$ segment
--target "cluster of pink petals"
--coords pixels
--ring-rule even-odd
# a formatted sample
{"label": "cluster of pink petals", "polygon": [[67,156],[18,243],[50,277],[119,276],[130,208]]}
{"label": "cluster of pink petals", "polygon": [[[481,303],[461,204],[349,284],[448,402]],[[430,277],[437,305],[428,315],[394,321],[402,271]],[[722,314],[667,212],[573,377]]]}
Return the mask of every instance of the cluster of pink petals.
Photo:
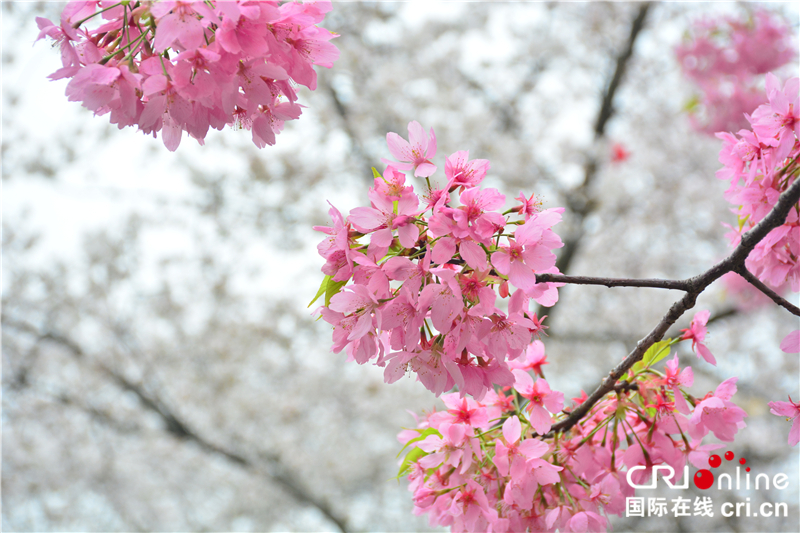
{"label": "cluster of pink petals", "polygon": [[[679,368],[677,355],[667,363],[666,375],[652,369],[628,375],[629,388],[610,394],[593,407],[589,414],[569,431],[556,437],[545,435],[553,421],[564,417],[562,392],[551,391],[545,380],[514,369],[516,397],[503,394],[508,388],[488,392],[480,401],[453,393],[441,396],[446,408],[417,418],[417,430],[403,430],[397,438],[415,453],[404,458],[401,473],[407,475],[416,515],[428,514],[431,526],[451,527],[451,531],[533,532],[546,531],[578,532],[611,530],[610,515],[622,516],[626,508],[625,498],[635,496],[635,488],[628,483],[627,470],[640,466],[647,467],[633,475],[635,484],[646,483],[655,465],[669,464],[681,478],[687,464],[706,469],[710,452],[722,444],[702,444],[708,432],[727,442],[744,426],[745,412],[729,400],[736,391],[736,377],[725,381],[715,391],[699,401],[684,391],[693,384],[692,368]],[[776,415],[800,417],[798,405],[778,406],[786,402],[775,402]]]}
{"label": "cluster of pink petals", "polygon": [[[769,73],[766,79],[768,103],[758,107],[748,118],[752,128],[740,130],[737,136],[727,132],[717,134],[723,143],[719,158],[724,167],[717,172],[717,177],[729,181],[731,185],[725,194],[727,200],[738,207],[733,210],[739,216],[739,223],[728,235],[733,246],[737,245],[743,233],[760,222],[773,207],[782,193],[797,179],[800,169],[800,79],[792,78],[781,87],[779,80]],[[787,284],[794,291],[800,291],[800,220],[797,209],[792,209],[783,225],[774,229],[759,243],[746,260],[747,269],[767,284],[777,289]]]}
{"label": "cluster of pink petals", "polygon": [[790,25],[764,10],[756,10],[745,18],[719,18],[698,20],[693,26],[690,38],[676,48],[676,56],[685,75],[697,85],[701,93],[696,106],[692,107],[692,124],[700,131],[711,134],[721,131],[729,131],[745,126],[744,113],[748,113],[764,102],[763,93],[760,89],[763,74],[777,69],[793,60],[795,55],[792,37],[794,33]]}
{"label": "cluster of pink petals", "polygon": [[329,0],[308,3],[246,0],[200,0],[115,2],[111,0],[72,0],[64,7],[59,24],[37,17],[41,38],[47,36],[60,46],[63,67],[51,75],[51,79],[71,78],[65,93],[70,101],[80,101],[97,115],[109,114],[111,122],[119,127],[134,126],[147,135],[160,133],[168,150],[176,151],[184,131],[202,144],[209,128],[222,129],[226,124],[251,130],[253,142],[260,148],[273,144],[285,121],[296,119],[302,114],[294,84],[316,89],[316,74],[312,65],[331,67],[339,52],[329,41],[337,35],[317,26],[331,8]]}
{"label": "cluster of pink petals", "polygon": [[[539,210],[539,204],[522,196],[524,207],[501,212],[506,199],[498,190],[478,187],[490,164],[484,160],[469,160],[467,151],[454,152],[445,162],[445,184],[440,188],[430,188],[422,182],[423,198],[406,180],[404,169],[430,181],[437,168],[430,160],[436,151],[435,134],[414,121],[408,126],[409,141],[391,132],[387,137],[389,149],[401,163],[390,163],[369,192],[370,206],[354,208],[346,218],[334,207],[330,208],[333,226],[315,228],[327,235],[317,249],[326,261],[322,271],[340,285],[319,312],[333,327],[333,351],[345,350],[349,359],[362,364],[372,361],[385,369],[385,381],[391,384],[410,371],[436,396],[457,386],[462,394],[480,398],[495,386],[510,386],[516,381],[510,366],[527,355],[532,342],[545,328],[531,308],[534,302],[551,307],[558,299],[557,283],[536,283],[536,272],[556,272],[554,250],[563,244],[551,228],[561,219],[562,208]],[[507,311],[497,308],[498,298],[508,300]]]}

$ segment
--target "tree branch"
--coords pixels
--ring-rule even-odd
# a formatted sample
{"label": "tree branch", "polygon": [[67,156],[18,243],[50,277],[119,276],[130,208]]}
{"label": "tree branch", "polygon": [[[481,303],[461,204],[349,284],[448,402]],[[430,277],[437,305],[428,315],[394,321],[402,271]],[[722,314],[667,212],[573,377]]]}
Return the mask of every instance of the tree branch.
{"label": "tree branch", "polygon": [[800,309],[786,300],[756,277],[743,265],[741,267],[734,270],[752,285],[769,297],[777,304],[783,307],[796,316],[800,316]]}
{"label": "tree branch", "polygon": [[615,287],[645,287],[687,291],[690,290],[690,283],[686,280],[644,279],[614,278],[610,278],[579,276],[571,276],[558,274],[542,273],[536,275],[536,283],[553,282],[569,284],[590,285],[602,285],[610,288]]}
{"label": "tree branch", "polygon": [[626,47],[618,57],[614,73],[604,93],[600,111],[597,118],[594,129],[596,138],[602,137],[605,132],[605,126],[614,113],[613,104],[614,97],[620,84],[630,58],[632,57],[634,45],[638,35],[643,28],[647,13],[650,7],[650,3],[643,3],[640,7],[637,15],[632,23]]}
{"label": "tree branch", "polygon": [[328,92],[335,109],[341,120],[343,130],[349,138],[351,142],[351,149],[359,164],[363,169],[363,175],[367,177],[368,182],[371,184],[373,179],[372,168],[379,168],[378,164],[372,162],[370,157],[367,154],[362,142],[353,127],[349,112],[330,81],[327,76],[321,76],[319,80],[319,84],[324,90]]}
{"label": "tree branch", "polygon": [[[574,232],[564,239],[564,245],[558,258],[556,265],[560,272],[567,272],[585,234],[583,226],[585,220],[597,207],[596,201],[588,196],[588,191],[593,182],[598,170],[598,161],[594,155],[589,155],[584,166],[584,178],[582,183],[567,194],[567,204],[574,217]],[[613,117],[615,110],[613,106],[613,102],[620,85],[628,63],[632,56],[635,43],[643,27],[650,7],[650,3],[643,3],[631,24],[628,39],[624,49],[617,56],[615,69],[602,95],[600,109],[594,124],[595,142],[604,137],[607,123]],[[540,306],[537,310],[537,314],[542,314],[544,308]],[[551,308],[548,312],[551,318],[555,308]]]}
{"label": "tree branch", "polygon": [[701,293],[712,283],[728,272],[741,268],[746,258],[755,247],[770,231],[783,223],[786,219],[790,209],[800,201],[800,180],[796,180],[794,184],[784,192],[768,215],[752,229],[743,235],[740,243],[729,256],[703,273],[688,280],[689,289],[685,295],[671,307],[655,328],[643,339],[639,341],[633,351],[618,365],[614,368],[589,397],[563,420],[553,425],[550,432],[544,436],[549,437],[558,432],[566,432],[581,420],[596,403],[612,390],[619,379],[637,362],[642,359],[645,352],[656,342],[660,341],[669,328],[689,309],[694,306],[697,296]]}
{"label": "tree branch", "polygon": [[[192,441],[205,451],[223,456],[241,467],[262,473],[281,486],[294,498],[301,503],[315,507],[343,533],[347,533],[346,523],[344,519],[336,515],[327,504],[309,493],[294,481],[295,476],[285,471],[277,456],[269,455],[267,459],[271,465],[271,472],[266,472],[247,457],[214,444],[195,432],[163,403],[158,397],[152,396],[139,385],[118,374],[99,362],[100,369],[122,388],[135,394],[145,408],[161,417],[166,426],[167,431],[178,439]],[[79,359],[85,359],[85,353],[79,345],[66,336],[53,332],[40,333],[37,328],[31,325],[4,320],[3,323],[38,336],[39,340],[47,340],[64,347]]]}

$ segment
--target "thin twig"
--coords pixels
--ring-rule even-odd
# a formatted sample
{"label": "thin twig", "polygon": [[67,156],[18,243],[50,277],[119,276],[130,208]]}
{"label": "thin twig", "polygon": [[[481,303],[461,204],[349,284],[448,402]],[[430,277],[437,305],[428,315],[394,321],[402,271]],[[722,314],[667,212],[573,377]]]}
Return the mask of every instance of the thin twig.
{"label": "thin twig", "polygon": [[572,276],[557,274],[541,273],[536,275],[536,283],[550,282],[585,285],[600,285],[608,287],[646,287],[686,291],[690,290],[690,285],[687,280],[647,279],[611,278],[580,276]]}
{"label": "thin twig", "polygon": [[800,308],[792,304],[782,297],[747,270],[743,264],[740,268],[734,270],[752,285],[770,298],[777,304],[783,307],[796,316],[800,316]]}

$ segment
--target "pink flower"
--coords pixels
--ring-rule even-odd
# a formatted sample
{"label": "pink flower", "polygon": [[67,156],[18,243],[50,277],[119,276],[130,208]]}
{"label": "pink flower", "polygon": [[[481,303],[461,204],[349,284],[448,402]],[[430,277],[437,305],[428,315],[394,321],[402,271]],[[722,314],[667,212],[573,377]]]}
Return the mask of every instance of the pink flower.
{"label": "pink flower", "polygon": [[518,369],[526,372],[531,371],[538,376],[544,378],[542,366],[548,364],[543,341],[535,340],[525,349],[525,361],[519,360],[509,361],[509,366],[513,369]]}
{"label": "pink flower", "polygon": [[430,137],[426,136],[423,128],[418,122],[413,121],[408,124],[409,142],[393,132],[387,133],[387,144],[392,155],[401,163],[396,165],[397,169],[404,170],[414,169],[414,175],[418,177],[429,177],[436,171],[437,167],[431,163],[430,159],[436,155],[436,139],[433,129],[430,130]]}
{"label": "pink flower", "polygon": [[662,381],[665,386],[671,389],[674,395],[675,405],[680,412],[684,414],[690,414],[691,410],[680,389],[681,386],[688,387],[693,384],[693,372],[690,366],[680,371],[677,353],[673,359],[667,362],[665,370],[665,376]]}
{"label": "pink flower", "polygon": [[793,421],[792,426],[789,433],[788,442],[791,447],[796,446],[800,440],[800,403],[795,403],[789,396],[789,402],[783,402],[777,401],[773,402],[769,402],[770,412],[774,415],[784,417]]}
{"label": "pink flower", "polygon": [[[217,18],[206,5],[203,0],[182,0],[178,1],[163,1],[154,3],[151,8],[151,12],[156,19],[157,31],[153,50],[160,53],[172,46],[178,40],[185,49],[193,49],[199,47],[204,41],[204,28]],[[202,19],[198,18],[198,14],[202,15]]]}
{"label": "pink flower", "polygon": [[696,439],[700,439],[710,431],[720,440],[731,442],[734,438],[735,433],[746,425],[743,420],[747,415],[745,411],[731,402],[731,398],[737,391],[736,383],[739,379],[735,377],[724,381],[717,388],[714,393],[707,394],[695,407],[690,419],[689,434]]}
{"label": "pink flower", "polygon": [[692,39],[677,48],[676,53],[685,75],[697,84],[700,94],[692,104],[690,112],[693,126],[701,131],[711,134],[721,131],[737,129],[745,125],[743,115],[750,112],[765,100],[763,94],[759,89],[760,75],[777,69],[793,59],[796,47],[791,43],[793,32],[791,26],[778,19],[765,10],[757,10],[743,18],[717,18],[697,21],[692,30]]}
{"label": "pink flower", "polygon": [[469,151],[458,151],[447,158],[445,166],[445,176],[448,181],[448,189],[453,190],[458,187],[469,188],[476,187],[483,180],[490,165],[489,161],[484,159],[468,160],[469,155]]}
{"label": "pink flower", "polygon": [[474,481],[468,480],[466,486],[458,491],[453,499],[450,509],[450,513],[454,518],[453,531],[473,531],[486,530],[488,525],[487,517],[491,516],[487,498],[483,488]]}
{"label": "pink flower", "polygon": [[[63,67],[51,75],[51,79],[73,78],[68,86],[67,95],[71,101],[79,100],[98,115],[110,113],[110,121],[120,127],[136,126],[146,134],[162,132],[164,143],[169,150],[177,149],[184,131],[203,144],[209,128],[222,129],[226,124],[251,130],[253,142],[259,147],[273,144],[285,121],[299,118],[301,110],[292,81],[314,88],[317,79],[312,65],[330,67],[339,53],[329,41],[337,35],[317,26],[331,6],[330,2],[311,3],[238,0],[164,0],[159,2],[145,2],[137,7],[96,1],[70,1],[63,9],[60,27],[45,19],[37,19],[41,37],[48,36],[60,45]],[[139,24],[146,13],[152,18],[152,24]]]}
{"label": "pink flower", "polygon": [[492,211],[501,207],[505,201],[505,196],[495,189],[488,189],[470,188],[462,192],[459,199],[462,206],[449,212],[457,225],[453,231],[453,235],[460,238],[471,238],[476,241],[485,243],[501,228],[505,226],[505,219],[498,213]]}
{"label": "pink flower", "polygon": [[612,146],[612,154],[611,158],[612,162],[616,163],[620,163],[625,161],[629,158],[631,154],[621,143],[614,143]]}
{"label": "pink flower", "polygon": [[531,426],[541,435],[548,432],[552,424],[551,413],[555,414],[561,411],[563,407],[563,392],[552,391],[545,379],[537,379],[535,383],[528,373],[518,370],[512,370],[516,380],[514,387],[522,397],[530,400],[526,408],[529,413]]}
{"label": "pink flower", "polygon": [[533,193],[528,199],[522,191],[520,191],[520,195],[514,199],[519,200],[522,205],[512,208],[512,211],[519,213],[524,216],[526,221],[528,220],[539,212],[542,205],[542,202]]}
{"label": "pink flower", "polygon": [[404,194],[407,195],[410,189],[413,193],[413,188],[405,185],[406,176],[395,167],[389,164],[383,174],[383,176],[374,178],[374,188],[379,194],[388,198],[394,201],[399,201]]}
{"label": "pink flower", "polygon": [[503,440],[497,439],[495,443],[495,455],[494,462],[500,474],[505,477],[510,475],[513,479],[521,481],[527,470],[525,462],[529,459],[539,458],[547,452],[549,447],[545,442],[535,439],[526,439],[520,442],[521,432],[521,425],[518,417],[514,415],[506,420],[502,428]]}
{"label": "pink flower", "polygon": [[317,246],[320,255],[327,260],[322,269],[323,273],[332,276],[334,281],[343,281],[348,279],[352,276],[353,268],[353,256],[351,248],[351,240],[349,236],[350,224],[346,222],[338,209],[332,205],[329,214],[333,222],[333,227],[321,226],[314,226],[313,230],[322,232],[328,236]]}
{"label": "pink flower", "polygon": [[[452,394],[446,394],[441,397],[448,410],[432,414],[430,418],[430,424],[435,425],[444,421],[455,424],[463,424],[471,428],[486,430],[489,426],[486,408],[473,399],[460,397],[456,392]],[[472,435],[472,431],[468,434]]]}
{"label": "pink flower", "polygon": [[791,151],[795,143],[795,135],[800,137],[800,78],[793,78],[787,81],[782,91],[779,80],[773,74],[768,73],[766,79],[767,93],[769,100],[769,104],[761,105],[753,113],[751,120],[755,134],[765,142],[779,146],[775,158],[782,161]]}
{"label": "pink flower", "polygon": [[348,219],[360,232],[367,233],[374,231],[369,248],[382,249],[388,248],[392,241],[393,230],[397,230],[400,243],[407,248],[413,247],[419,235],[419,229],[414,222],[414,217],[418,211],[419,199],[411,188],[405,188],[400,199],[396,204],[388,197],[381,194],[374,189],[370,189],[369,196],[373,207],[360,207],[352,210]]}
{"label": "pink flower", "polygon": [[466,471],[472,463],[472,456],[473,452],[471,439],[466,435],[467,427],[461,424],[452,424],[445,422],[440,425],[439,430],[442,436],[430,435],[424,440],[416,444],[419,448],[431,454],[421,459],[420,463],[426,468],[433,468],[443,464],[457,468],[461,465],[462,473]]}
{"label": "pink flower", "polygon": [[690,324],[690,328],[682,330],[683,334],[681,339],[685,340],[692,339],[692,348],[697,353],[698,357],[701,357],[711,364],[716,366],[716,361],[714,357],[708,349],[702,342],[705,338],[707,331],[706,325],[710,314],[709,310],[704,310],[695,314]]}

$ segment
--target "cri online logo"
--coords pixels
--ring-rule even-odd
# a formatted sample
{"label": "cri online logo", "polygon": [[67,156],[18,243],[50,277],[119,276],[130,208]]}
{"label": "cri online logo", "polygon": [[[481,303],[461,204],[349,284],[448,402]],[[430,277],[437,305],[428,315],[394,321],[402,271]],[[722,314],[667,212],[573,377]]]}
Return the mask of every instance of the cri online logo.
{"label": "cri online logo", "polygon": [[[634,482],[631,477],[636,472],[647,469],[645,465],[635,466],[629,469],[627,473],[628,484],[635,489],[653,489],[657,488],[659,470],[663,472],[662,476],[664,480],[671,489],[688,489],[689,469],[688,465],[684,467],[683,480],[682,484],[673,484],[677,479],[676,473],[670,465],[663,464],[652,466],[652,477],[648,484],[641,485]],[[693,477],[694,484],[698,489],[705,490],[710,488],[714,485],[715,477],[713,472],[708,469],[701,469]],[[749,490],[751,488],[750,467],[745,468],[746,473],[744,481],[745,486],[741,487],[741,466],[736,466],[735,489],[745,488]],[[730,491],[733,487],[733,480],[730,474],[725,473],[718,476],[718,489],[726,488]],[[788,486],[788,475],[780,473],[775,475],[772,484],[775,488],[782,490]],[[755,477],[754,489],[760,489],[762,480],[765,489],[770,490],[770,479],[768,475],[763,473]],[[722,463],[721,457],[715,454],[709,457],[708,464],[713,469],[720,467]],[[724,453],[725,460],[731,462],[735,459],[735,455],[731,450]],[[744,466],[747,460],[743,457],[738,460],[739,465]],[[722,483],[727,480],[727,487]]]}
{"label": "cri online logo", "polygon": [[[695,474],[693,481],[696,487],[702,490],[706,490],[712,486],[715,478],[713,472],[707,469],[702,469]],[[714,454],[709,457],[708,463],[711,468],[717,468],[722,464],[722,460],[718,455]],[[732,451],[728,451],[723,455],[727,461],[732,461],[735,456]],[[743,457],[739,459],[739,465],[745,465],[747,460]],[[746,467],[746,472],[750,472],[750,467]]]}

